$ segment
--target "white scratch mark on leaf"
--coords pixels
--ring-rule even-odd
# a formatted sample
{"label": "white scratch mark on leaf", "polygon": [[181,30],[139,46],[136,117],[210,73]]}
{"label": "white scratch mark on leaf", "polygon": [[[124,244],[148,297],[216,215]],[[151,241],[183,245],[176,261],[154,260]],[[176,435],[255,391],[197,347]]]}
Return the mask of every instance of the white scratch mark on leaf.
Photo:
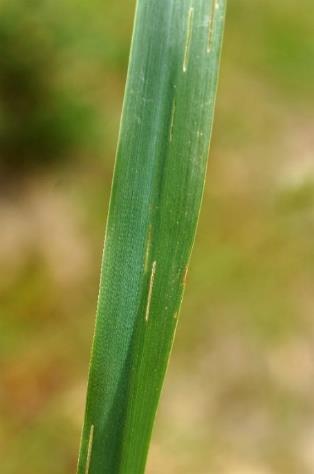
{"label": "white scratch mark on leaf", "polygon": [[188,15],[187,28],[186,38],[184,55],[183,68],[183,72],[186,72],[187,70],[189,59],[190,48],[192,36],[192,28],[193,24],[194,8],[190,7]]}
{"label": "white scratch mark on leaf", "polygon": [[152,293],[154,281],[156,270],[156,261],[154,261],[152,265],[152,268],[150,278],[148,293],[146,308],[145,315],[145,321],[147,322],[149,318],[150,307],[151,303]]}
{"label": "white scratch mark on leaf", "polygon": [[175,97],[173,100],[171,114],[171,120],[170,127],[169,140],[171,143],[173,136],[173,132],[175,116],[176,106],[176,102]]}
{"label": "white scratch mark on leaf", "polygon": [[184,270],[183,278],[182,282],[184,288],[186,285],[188,270],[188,265],[187,265]]}
{"label": "white scratch mark on leaf", "polygon": [[88,447],[86,463],[85,470],[85,474],[89,474],[90,465],[92,449],[93,445],[94,431],[94,425],[91,425],[89,436]]}
{"label": "white scratch mark on leaf", "polygon": [[208,39],[207,53],[210,53],[212,49],[213,40],[214,32],[214,22],[216,14],[216,11],[219,10],[220,5],[219,4],[219,0],[212,0],[211,4],[211,8],[209,20],[209,24]]}

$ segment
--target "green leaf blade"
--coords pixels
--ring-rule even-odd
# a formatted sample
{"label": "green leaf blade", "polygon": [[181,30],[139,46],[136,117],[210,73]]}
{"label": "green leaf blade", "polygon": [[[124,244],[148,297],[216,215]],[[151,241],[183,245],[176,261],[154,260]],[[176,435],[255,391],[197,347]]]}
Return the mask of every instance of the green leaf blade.
{"label": "green leaf blade", "polygon": [[172,344],[185,284],[186,273],[194,239],[203,191],[213,115],[225,9],[225,0],[158,0],[138,0],[128,75],[106,234],[94,340],[90,370],[86,409],[78,470],[79,474],[139,474],[144,472],[148,447],[155,414]]}

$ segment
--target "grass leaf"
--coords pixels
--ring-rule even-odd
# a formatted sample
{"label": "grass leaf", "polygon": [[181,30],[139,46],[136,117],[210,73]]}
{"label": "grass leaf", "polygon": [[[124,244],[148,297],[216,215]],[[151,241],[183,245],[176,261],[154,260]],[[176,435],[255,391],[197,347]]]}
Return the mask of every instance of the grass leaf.
{"label": "grass leaf", "polygon": [[139,474],[144,472],[149,443],[156,410],[172,344],[185,285],[188,264],[194,239],[204,184],[215,99],[218,68],[221,47],[225,6],[225,0],[138,0],[121,125],[106,233],[95,332],[90,369],[85,418],[78,469],[79,474]]}

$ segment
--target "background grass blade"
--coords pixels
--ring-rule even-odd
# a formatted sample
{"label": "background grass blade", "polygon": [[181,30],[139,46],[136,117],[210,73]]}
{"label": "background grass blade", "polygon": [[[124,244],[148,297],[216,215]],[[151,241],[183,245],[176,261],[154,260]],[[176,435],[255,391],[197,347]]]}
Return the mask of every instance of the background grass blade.
{"label": "background grass blade", "polygon": [[121,126],[106,234],[95,332],[89,378],[86,410],[78,469],[79,474],[121,473],[138,474],[144,471],[151,431],[171,347],[185,284],[188,263],[194,238],[203,189],[213,115],[218,67],[222,37],[225,4],[224,0],[138,0]]}

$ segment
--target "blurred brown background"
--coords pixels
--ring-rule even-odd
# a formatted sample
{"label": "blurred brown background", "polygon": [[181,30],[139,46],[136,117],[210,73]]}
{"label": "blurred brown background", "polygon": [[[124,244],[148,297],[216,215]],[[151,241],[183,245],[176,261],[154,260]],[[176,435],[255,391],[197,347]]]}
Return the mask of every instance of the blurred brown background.
{"label": "blurred brown background", "polygon": [[[314,472],[314,132],[314,5],[312,0],[229,0],[219,94],[204,204],[179,329],[155,429],[147,470],[147,474],[309,474]],[[133,18],[134,0],[0,0],[0,268],[0,474],[67,474],[75,471],[83,411],[89,355],[96,304],[99,268]]]}

